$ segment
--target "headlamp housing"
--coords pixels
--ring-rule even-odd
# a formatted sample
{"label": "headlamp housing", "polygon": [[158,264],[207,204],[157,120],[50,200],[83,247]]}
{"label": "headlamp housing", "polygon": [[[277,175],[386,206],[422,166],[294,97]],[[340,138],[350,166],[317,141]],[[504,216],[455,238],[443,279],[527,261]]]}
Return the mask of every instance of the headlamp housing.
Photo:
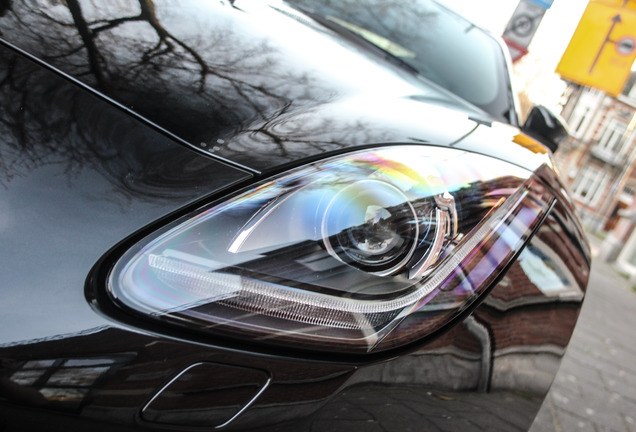
{"label": "headlamp housing", "polygon": [[203,333],[290,347],[346,353],[379,352],[410,344],[429,335],[457,318],[485,292],[513,259],[548,212],[555,198],[530,171],[490,157],[453,149],[424,146],[391,146],[346,154],[294,169],[244,190],[227,199],[196,210],[140,241],[117,261],[108,278],[108,291],[112,299],[124,308],[176,326]]}

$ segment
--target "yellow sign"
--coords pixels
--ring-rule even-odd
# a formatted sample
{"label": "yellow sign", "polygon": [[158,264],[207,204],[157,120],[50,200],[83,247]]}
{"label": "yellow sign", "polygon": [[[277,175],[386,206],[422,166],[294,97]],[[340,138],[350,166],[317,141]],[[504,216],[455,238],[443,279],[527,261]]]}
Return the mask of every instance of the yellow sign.
{"label": "yellow sign", "polygon": [[564,79],[586,86],[600,89],[613,96],[619,96],[630,74],[632,65],[636,59],[636,0],[592,0],[588,5],[568,46],[559,63],[556,70]]}
{"label": "yellow sign", "polygon": [[618,9],[625,8],[630,9],[636,11],[636,1],[632,0],[590,0],[594,3],[600,3],[608,5]]}

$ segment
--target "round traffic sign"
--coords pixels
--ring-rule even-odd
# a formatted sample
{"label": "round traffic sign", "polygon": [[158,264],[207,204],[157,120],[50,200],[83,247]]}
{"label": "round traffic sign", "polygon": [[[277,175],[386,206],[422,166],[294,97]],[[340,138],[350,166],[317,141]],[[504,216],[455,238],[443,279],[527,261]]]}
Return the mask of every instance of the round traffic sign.
{"label": "round traffic sign", "polygon": [[616,43],[616,49],[619,54],[624,55],[629,55],[633,53],[636,48],[636,40],[630,36],[626,36],[619,39]]}
{"label": "round traffic sign", "polygon": [[510,30],[518,36],[523,37],[529,36],[533,32],[534,28],[534,20],[530,15],[523,14],[515,18],[510,27]]}

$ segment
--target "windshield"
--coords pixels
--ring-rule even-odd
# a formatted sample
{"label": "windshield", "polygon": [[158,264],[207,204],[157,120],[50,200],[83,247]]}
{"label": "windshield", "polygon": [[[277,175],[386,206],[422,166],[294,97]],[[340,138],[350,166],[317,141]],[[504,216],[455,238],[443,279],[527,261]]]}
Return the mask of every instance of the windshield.
{"label": "windshield", "polygon": [[323,21],[340,27],[372,44],[430,80],[489,113],[497,119],[515,123],[504,56],[496,40],[473,24],[435,3],[427,0],[287,0],[289,4]]}

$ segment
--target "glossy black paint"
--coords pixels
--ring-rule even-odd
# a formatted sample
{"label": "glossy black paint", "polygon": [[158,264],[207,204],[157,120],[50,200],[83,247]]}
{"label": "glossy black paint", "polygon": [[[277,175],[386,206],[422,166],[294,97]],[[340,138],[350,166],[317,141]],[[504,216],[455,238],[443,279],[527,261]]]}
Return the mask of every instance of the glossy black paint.
{"label": "glossy black paint", "polygon": [[[102,101],[29,62],[4,47],[0,47],[1,74],[0,91],[3,102],[0,113],[2,136],[0,151],[0,186],[1,204],[0,241],[4,246],[3,263],[4,273],[2,277],[3,302],[2,323],[21,323],[18,327],[3,326],[0,345],[85,330],[104,322],[90,310],[85,299],[69,287],[82,287],[89,271],[104,251],[142,227],[204,196],[251,177],[247,174],[192,152],[170,141]],[[73,317],[70,323],[60,318]]]}
{"label": "glossy black paint", "polygon": [[[273,8],[260,1],[194,3],[140,0],[124,3],[84,6],[76,0],[70,0],[67,8],[49,5],[45,2],[16,2],[9,13],[0,20],[0,29],[4,40],[87,85],[200,151],[235,161],[260,171],[271,171],[280,165],[311,157],[322,157],[325,152],[341,152],[356,146],[384,143],[425,143],[463,147],[461,139],[480,124],[489,123],[493,117],[441,88],[351,43],[344,43],[341,37],[288,7]],[[487,151],[496,154],[503,146],[494,142]]]}
{"label": "glossy black paint", "polygon": [[[226,426],[227,430],[467,430],[524,430],[530,424],[556,372],[578,315],[589,271],[589,253],[583,233],[542,148],[520,135],[517,128],[489,121],[487,115],[389,65],[372,61],[364,52],[345,69],[326,72],[322,66],[326,60],[313,51],[311,64],[296,50],[297,64],[287,62],[293,50],[281,35],[273,40],[262,39],[272,20],[288,20],[269,10],[266,20],[226,4],[191,10],[162,2],[140,2],[112,13],[111,22],[77,9],[79,3],[67,0],[67,4],[40,10],[34,2],[17,3],[0,22],[3,39],[72,76],[64,78],[4,46],[0,50],[0,260],[3,271],[0,288],[0,430],[91,430],[176,429],[184,412],[170,412],[181,399],[196,411],[197,425],[208,423],[206,431],[241,413]],[[128,244],[126,238],[203,201],[252,180],[253,169],[273,172],[329,152],[376,143],[401,143],[447,145],[499,157],[537,171],[559,201],[522,254],[471,315],[439,337],[402,356],[370,362],[328,358],[275,349],[267,350],[170,331],[94,305],[92,281],[86,280],[95,264],[113,247]],[[174,385],[200,371],[210,379],[198,389],[204,392],[228,391],[221,402],[212,402],[211,408],[228,409],[209,415],[190,399],[193,395]],[[365,67],[384,77],[389,91],[378,95],[365,92],[356,72]],[[223,372],[217,379],[208,370],[250,370],[253,376],[229,388]],[[106,100],[72,81],[80,79],[112,99]],[[191,28],[177,25],[184,16],[195,13]],[[165,405],[160,400],[166,395],[177,403]],[[233,159],[231,167],[215,156]],[[163,416],[171,426],[156,422]]]}

